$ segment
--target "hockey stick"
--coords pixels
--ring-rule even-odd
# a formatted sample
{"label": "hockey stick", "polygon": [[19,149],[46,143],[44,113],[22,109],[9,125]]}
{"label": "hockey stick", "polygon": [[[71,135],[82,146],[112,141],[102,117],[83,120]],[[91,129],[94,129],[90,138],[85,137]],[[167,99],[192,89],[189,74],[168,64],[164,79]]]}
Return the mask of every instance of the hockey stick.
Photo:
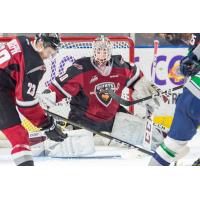
{"label": "hockey stick", "polygon": [[[143,144],[143,145],[146,149],[151,150],[152,145],[153,129],[153,114],[152,110],[148,104],[146,106],[146,129],[144,133]],[[159,42],[160,41],[156,40],[154,42],[154,53],[152,65],[152,82],[154,82],[156,75],[157,58]]]}
{"label": "hockey stick", "polygon": [[167,95],[171,95],[171,92],[178,90],[184,87],[183,85],[175,87],[171,89],[170,89],[160,92],[157,93],[157,94],[145,97],[144,98],[132,101],[130,101],[126,100],[119,96],[110,88],[107,89],[107,91],[112,98],[117,102],[122,105],[127,106],[129,106],[137,104],[142,102],[145,101],[149,100],[156,97],[157,96]]}
{"label": "hockey stick", "polygon": [[129,147],[132,147],[143,153],[147,154],[148,155],[153,155],[153,151],[150,151],[142,148],[142,147],[128,143],[129,142],[124,141],[109,135],[101,132],[95,131],[89,128],[79,124],[75,122],[73,122],[64,117],[61,116],[57,114],[51,112],[47,110],[45,110],[46,113],[51,116],[55,118],[55,119],[59,119],[65,121],[66,121],[70,124],[76,127],[83,129],[85,129],[103,137],[111,140],[115,140],[119,143],[123,144]]}
{"label": "hockey stick", "polygon": [[153,114],[150,108],[149,109],[149,105],[146,105],[146,118],[145,116],[146,120],[145,129],[143,141],[143,145],[146,149],[151,150],[152,143],[153,127]]}
{"label": "hockey stick", "polygon": [[154,56],[152,66],[152,82],[154,82],[156,75],[156,70],[157,62],[157,58],[158,50],[159,42],[160,41],[156,40],[154,42]]}

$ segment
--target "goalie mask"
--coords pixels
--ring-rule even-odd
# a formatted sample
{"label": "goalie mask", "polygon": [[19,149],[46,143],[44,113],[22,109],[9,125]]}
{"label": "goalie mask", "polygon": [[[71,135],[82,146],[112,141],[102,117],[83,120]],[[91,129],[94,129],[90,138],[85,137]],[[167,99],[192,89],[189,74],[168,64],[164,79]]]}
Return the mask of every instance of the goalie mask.
{"label": "goalie mask", "polygon": [[110,74],[112,67],[112,66],[110,62],[111,57],[112,53],[112,44],[110,40],[102,35],[101,37],[96,38],[92,45],[93,49],[93,59],[95,67],[101,75],[106,76],[108,76]]}

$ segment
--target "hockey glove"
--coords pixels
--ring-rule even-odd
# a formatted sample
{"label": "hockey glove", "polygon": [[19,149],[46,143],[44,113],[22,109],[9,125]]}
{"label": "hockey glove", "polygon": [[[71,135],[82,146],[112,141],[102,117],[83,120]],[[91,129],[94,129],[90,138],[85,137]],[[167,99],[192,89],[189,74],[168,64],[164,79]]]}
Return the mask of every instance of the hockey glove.
{"label": "hockey glove", "polygon": [[37,96],[41,107],[44,109],[48,109],[47,110],[50,108],[55,106],[56,104],[56,94],[55,92],[51,92],[51,90],[48,89],[44,90],[41,94],[37,94],[39,95]]}
{"label": "hockey glove", "polygon": [[189,53],[191,54],[187,56],[182,59],[180,65],[180,71],[183,75],[187,77],[196,75],[200,70],[200,63],[197,58],[196,55],[193,54],[193,53]]}
{"label": "hockey glove", "polygon": [[139,79],[134,86],[133,99],[135,99],[135,100],[144,98],[152,95],[156,97],[154,97],[150,100],[144,102],[146,106],[146,104],[150,105],[152,107],[157,109],[159,107],[162,100],[161,96],[160,95],[161,90],[156,86],[144,77],[143,77]]}
{"label": "hockey glove", "polygon": [[49,139],[53,141],[59,142],[63,142],[64,140],[65,139],[66,139],[68,135],[67,134],[63,134],[62,130],[59,127],[56,122],[53,118],[54,117],[49,117],[47,122],[46,123],[42,125],[42,130],[43,128],[44,132]]}

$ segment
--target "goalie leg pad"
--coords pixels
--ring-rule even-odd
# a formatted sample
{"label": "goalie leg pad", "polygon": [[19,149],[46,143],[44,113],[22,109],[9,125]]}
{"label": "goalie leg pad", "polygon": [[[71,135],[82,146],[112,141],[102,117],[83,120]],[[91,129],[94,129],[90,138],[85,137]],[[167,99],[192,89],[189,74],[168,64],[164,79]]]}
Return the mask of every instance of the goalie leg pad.
{"label": "goalie leg pad", "polygon": [[80,130],[65,131],[63,132],[68,134],[68,138],[67,138],[61,143],[55,142],[48,140],[45,141],[45,147],[46,155],[52,157],[78,157],[87,155],[91,154],[95,152],[95,148],[94,144],[93,133],[84,129],[78,129]]}
{"label": "goalie leg pad", "polygon": [[141,145],[143,141],[143,138],[145,130],[145,125],[143,121],[142,123],[142,120],[138,118],[126,113],[118,112],[115,117],[115,118],[112,130],[111,135],[112,136],[135,145]]}
{"label": "goalie leg pad", "polygon": [[[143,145],[143,141],[145,134],[146,130],[146,126],[145,121],[140,118],[136,116],[131,115],[126,113],[118,112],[115,117],[115,119],[112,130],[111,135],[112,136],[124,141],[130,143],[134,145]],[[162,142],[164,138],[161,132],[157,129],[153,127],[153,129],[151,149],[156,149],[157,146],[162,143]]]}

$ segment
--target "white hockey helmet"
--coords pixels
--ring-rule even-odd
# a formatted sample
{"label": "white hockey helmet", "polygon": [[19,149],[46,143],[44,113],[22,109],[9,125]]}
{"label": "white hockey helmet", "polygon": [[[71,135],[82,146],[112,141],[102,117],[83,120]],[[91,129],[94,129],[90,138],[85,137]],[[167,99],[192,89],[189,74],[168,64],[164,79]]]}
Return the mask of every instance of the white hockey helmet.
{"label": "white hockey helmet", "polygon": [[102,67],[106,66],[107,62],[111,59],[112,51],[112,47],[113,49],[111,41],[106,37],[102,35],[101,36],[95,39],[92,45],[93,51],[93,55],[95,62],[98,66],[98,67]]}

